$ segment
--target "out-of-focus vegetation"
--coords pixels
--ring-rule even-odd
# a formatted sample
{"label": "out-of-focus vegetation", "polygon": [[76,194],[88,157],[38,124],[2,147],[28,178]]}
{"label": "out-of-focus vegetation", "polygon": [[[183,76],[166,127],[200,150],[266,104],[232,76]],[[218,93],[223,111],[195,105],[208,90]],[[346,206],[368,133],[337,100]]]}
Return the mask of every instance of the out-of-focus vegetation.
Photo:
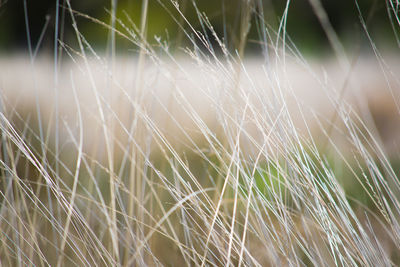
{"label": "out-of-focus vegetation", "polygon": [[[359,21],[357,5],[366,22],[370,36],[377,42],[383,42],[390,46],[396,45],[395,37],[384,1],[368,0],[356,2],[347,0],[331,1],[326,0],[321,2],[331,25],[341,40],[345,47],[351,50],[368,45],[368,41]],[[284,27],[292,41],[302,51],[307,53],[320,54],[329,49],[329,41],[312,3],[316,1],[292,1],[287,6],[286,1],[274,0],[259,1],[263,7],[254,7],[264,12],[251,16],[251,23],[255,24],[259,23],[257,16],[263,16],[266,26],[275,31],[279,29],[280,19],[284,16],[286,7],[288,14]],[[210,31],[199,21],[198,16],[207,16],[214,30],[224,41],[228,48],[232,51],[237,48],[240,32],[241,17],[247,1],[237,0],[204,0],[195,2],[184,0],[178,0],[177,3],[187,19],[191,21],[194,29],[208,36],[210,43],[216,43]],[[112,14],[111,10],[113,1],[117,8],[116,13],[117,19],[116,28],[123,31],[124,24],[127,28],[140,24],[142,1],[138,0],[87,0],[87,1],[73,1],[73,10],[109,24]],[[171,47],[191,46],[187,38],[181,38],[182,31],[187,30],[193,34],[192,29],[183,29],[178,26],[175,20],[180,20],[170,1],[149,1],[147,24],[148,34],[147,40],[154,43],[154,37],[158,36],[167,41]],[[33,46],[39,45],[42,51],[48,51],[52,49],[54,40],[56,11],[56,1],[50,0],[26,1],[26,11],[29,24],[29,33]],[[24,0],[14,0],[12,1],[2,1],[0,5],[0,47],[3,52],[27,47],[27,35],[24,8]],[[98,48],[106,48],[109,37],[109,29],[87,18],[78,16],[77,21],[80,31],[91,44]],[[65,0],[59,0],[60,8],[59,38],[72,46],[75,40],[72,24],[69,17],[65,15]],[[248,37],[247,52],[256,52],[260,50],[259,40],[261,36],[256,27],[251,27]],[[126,39],[120,38],[117,43],[119,50],[124,52],[128,49],[136,50]],[[201,13],[196,12],[194,2],[198,9]]]}

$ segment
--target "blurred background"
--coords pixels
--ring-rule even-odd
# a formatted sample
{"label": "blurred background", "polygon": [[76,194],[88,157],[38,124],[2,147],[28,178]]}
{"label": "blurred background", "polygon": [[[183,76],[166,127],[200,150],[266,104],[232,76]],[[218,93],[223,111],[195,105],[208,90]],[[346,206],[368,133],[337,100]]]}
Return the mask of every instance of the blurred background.
{"label": "blurred background", "polygon": [[[26,50],[28,46],[26,19],[28,20],[29,35],[33,49],[37,49],[38,53],[48,53],[52,51],[54,46],[54,36],[56,28],[56,4],[59,3],[59,13],[60,21],[58,25],[59,39],[72,47],[76,46],[76,40],[71,23],[70,15],[65,8],[66,4],[65,0],[43,0],[39,1],[9,0],[0,0],[0,53],[6,53]],[[286,29],[291,40],[301,52],[310,55],[320,55],[330,51],[328,39],[315,13],[310,1],[304,0],[290,1]],[[360,23],[360,18],[355,1],[343,0],[320,0],[333,27],[347,51],[369,49],[369,42]],[[217,33],[223,40],[226,46],[232,51],[237,48],[240,30],[240,19],[244,10],[244,0],[203,0],[196,1],[197,9],[207,16]],[[177,22],[184,24],[170,1],[166,0],[150,0],[148,11],[148,33],[147,38],[150,43],[155,43],[154,35],[169,43],[170,48],[193,46],[182,33],[182,29],[177,26]],[[357,1],[362,17],[366,21],[369,33],[374,41],[390,49],[396,47],[396,35],[392,33],[399,30],[393,28],[389,18],[390,14],[387,10],[387,1],[369,0]],[[77,11],[109,24],[111,19],[111,12],[112,0],[87,0],[83,1],[71,1],[72,8]],[[78,27],[85,38],[98,49],[107,49],[109,37],[109,30],[87,18],[77,16]],[[114,3],[117,7],[117,18],[130,29],[133,23],[140,27],[142,0],[115,0]],[[287,3],[281,0],[255,0],[255,10],[259,4],[263,5],[264,14],[260,14],[265,20],[270,32],[276,31],[283,16]],[[186,0],[177,0],[180,8],[195,29],[203,33],[207,34],[211,43],[215,42],[210,33],[199,21],[193,2]],[[249,33],[246,48],[246,53],[258,53],[261,47],[259,40],[263,40],[262,36],[258,36],[257,25],[258,21],[253,13],[251,17],[252,26]],[[118,38],[116,47],[119,52],[136,51],[136,47],[124,38]],[[116,27],[126,33],[121,24],[117,22]],[[183,28],[188,29],[187,23]]]}

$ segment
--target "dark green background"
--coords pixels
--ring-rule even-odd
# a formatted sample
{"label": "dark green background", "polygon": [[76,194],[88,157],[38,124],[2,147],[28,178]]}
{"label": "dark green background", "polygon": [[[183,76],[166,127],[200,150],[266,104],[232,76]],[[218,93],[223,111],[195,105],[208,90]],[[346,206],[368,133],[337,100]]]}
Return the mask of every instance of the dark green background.
{"label": "dark green background", "polygon": [[[329,50],[328,41],[310,5],[308,0],[291,0],[287,25],[287,31],[290,37],[299,49],[304,52],[317,53]],[[359,15],[354,0],[321,0],[323,5],[335,30],[346,48],[368,46],[367,39],[360,23]],[[207,15],[219,36],[224,38],[231,51],[236,47],[239,30],[240,13],[243,9],[243,0],[197,0],[197,7]],[[0,51],[3,52],[26,50],[28,43],[24,15],[23,0],[0,0]],[[178,44],[177,38],[179,30],[172,17],[179,19],[179,16],[168,0],[149,0],[148,29],[148,40],[154,44],[154,35],[160,36],[169,43],[171,47],[192,45],[185,36]],[[56,0],[42,0],[38,1],[26,0],[32,46],[36,47],[40,35],[44,28],[47,15],[49,20],[39,51],[43,53],[51,52],[54,46]],[[362,14],[368,25],[368,30],[375,41],[384,43],[391,47],[396,45],[387,10],[386,1],[364,0],[359,2]],[[110,19],[109,11],[111,7],[111,0],[85,0],[71,2],[72,7],[76,10],[108,23]],[[82,17],[77,17],[78,27],[90,43],[98,49],[103,49],[107,48],[108,32],[105,28]],[[287,1],[281,0],[263,1],[265,20],[272,30],[277,29]],[[118,5],[118,16],[125,23],[129,24],[124,11],[139,27],[142,0],[119,0]],[[63,15],[64,0],[60,0],[60,17],[63,22],[59,24],[59,29],[62,34],[61,39],[71,46],[77,45],[68,11]],[[260,47],[258,43],[259,38],[255,25],[256,20],[252,19],[252,26],[247,47],[247,53],[257,52]],[[185,11],[186,16],[196,30],[203,31],[191,2],[187,0]],[[117,41],[119,51],[135,51],[136,46],[120,37]],[[184,0],[180,0],[180,6],[184,5]],[[211,36],[210,41],[216,46]],[[172,13],[166,12],[165,8]]]}

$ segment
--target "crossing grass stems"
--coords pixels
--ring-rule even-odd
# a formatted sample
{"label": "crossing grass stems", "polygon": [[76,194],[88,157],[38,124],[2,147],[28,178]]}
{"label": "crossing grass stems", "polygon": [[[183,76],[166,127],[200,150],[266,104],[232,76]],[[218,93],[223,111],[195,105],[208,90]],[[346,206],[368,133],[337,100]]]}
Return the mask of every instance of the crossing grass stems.
{"label": "crossing grass stems", "polygon": [[[198,9],[195,1],[157,1],[176,22],[182,49],[174,51],[161,37],[148,36],[147,30],[149,2],[143,0],[140,24],[136,26],[130,19],[117,17],[118,1],[111,0],[110,22],[102,21],[77,12],[69,0],[57,3],[56,30],[59,23],[59,11],[70,17],[78,45],[75,49],[63,42],[56,31],[53,76],[48,78],[53,91],[44,112],[38,92],[36,108],[29,111],[11,103],[5,94],[2,98],[0,118],[1,135],[0,260],[2,265],[156,266],[160,265],[179,266],[393,266],[400,263],[398,252],[400,248],[399,201],[400,186],[397,174],[363,99],[359,100],[361,109],[354,109],[344,98],[340,88],[332,88],[327,78],[314,73],[285,30],[291,2],[287,2],[276,29],[264,22],[263,4],[261,0],[242,0],[236,42],[216,33],[207,16]],[[286,96],[296,90],[286,71],[291,60],[312,74],[334,108],[333,116],[306,115],[300,99],[295,98],[295,111],[289,107]],[[345,74],[351,73],[352,65],[319,0],[309,1],[327,35],[340,70]],[[82,17],[109,30],[108,54],[101,54],[86,40],[77,23],[76,17]],[[250,27],[257,27],[263,59],[257,66],[265,82],[259,85],[246,66],[246,47]],[[118,64],[122,64],[116,48],[117,39],[122,37],[138,50],[130,59],[134,63],[126,80],[118,76]],[[382,74],[388,82],[392,73],[370,35],[361,10],[355,1],[359,16]],[[386,1],[389,17],[395,29],[400,27],[397,1]],[[62,89],[69,91],[69,117],[64,116]],[[192,7],[197,13],[196,22],[185,17],[185,7]],[[31,70],[34,74],[37,62],[30,47]],[[387,82],[394,103],[398,103],[394,86]],[[61,55],[79,70],[63,67]],[[85,78],[85,88],[78,82],[80,74]],[[166,86],[170,91],[166,98],[161,97]],[[319,125],[318,139],[312,125]],[[293,119],[299,116],[302,128]],[[195,79],[189,68],[195,69]],[[346,144],[340,145],[337,136]]]}

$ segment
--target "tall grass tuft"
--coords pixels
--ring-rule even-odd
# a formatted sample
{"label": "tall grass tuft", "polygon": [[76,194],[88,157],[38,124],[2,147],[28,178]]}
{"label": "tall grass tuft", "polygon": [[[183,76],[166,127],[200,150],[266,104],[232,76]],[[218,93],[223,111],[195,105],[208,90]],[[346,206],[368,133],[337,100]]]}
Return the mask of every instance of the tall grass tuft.
{"label": "tall grass tuft", "polygon": [[[382,123],[398,121],[399,82],[396,67],[370,36],[367,23],[357,1],[355,7],[373,53],[373,58],[352,57],[348,55],[319,0],[309,0],[333,50],[331,58],[323,63],[305,58],[291,40],[286,27],[292,1],[288,0],[275,28],[266,22],[262,0],[242,0],[238,18],[238,31],[232,40],[218,34],[195,0],[181,1],[158,1],[166,13],[172,16],[179,31],[176,48],[160,36],[149,36],[147,30],[149,1],[142,0],[140,25],[135,25],[127,14],[124,18],[117,16],[118,1],[111,0],[110,21],[102,21],[77,12],[69,0],[62,5],[58,1],[56,24],[60,23],[59,11],[71,19],[77,46],[64,43],[56,31],[52,61],[29,50],[29,61],[17,57],[1,60],[12,70],[19,68],[28,75],[24,81],[12,74],[2,76],[0,126],[1,131],[0,182],[0,264],[7,266],[39,265],[72,266],[392,266],[400,265],[400,186],[398,175],[396,140],[384,139],[394,128],[383,129]],[[107,53],[100,52],[84,37],[77,18],[91,21],[109,31]],[[365,83],[371,76],[359,77],[357,62],[368,62],[371,72],[382,81],[378,90],[365,91]],[[254,59],[246,53],[250,29],[258,30],[261,59]],[[386,6],[395,34],[400,26],[397,1],[386,1]],[[372,107],[377,96],[389,95],[384,105],[394,107],[389,113],[378,113]],[[133,55],[119,54],[117,44],[121,38],[137,50]],[[195,9],[196,21],[186,16],[185,8]]]}

